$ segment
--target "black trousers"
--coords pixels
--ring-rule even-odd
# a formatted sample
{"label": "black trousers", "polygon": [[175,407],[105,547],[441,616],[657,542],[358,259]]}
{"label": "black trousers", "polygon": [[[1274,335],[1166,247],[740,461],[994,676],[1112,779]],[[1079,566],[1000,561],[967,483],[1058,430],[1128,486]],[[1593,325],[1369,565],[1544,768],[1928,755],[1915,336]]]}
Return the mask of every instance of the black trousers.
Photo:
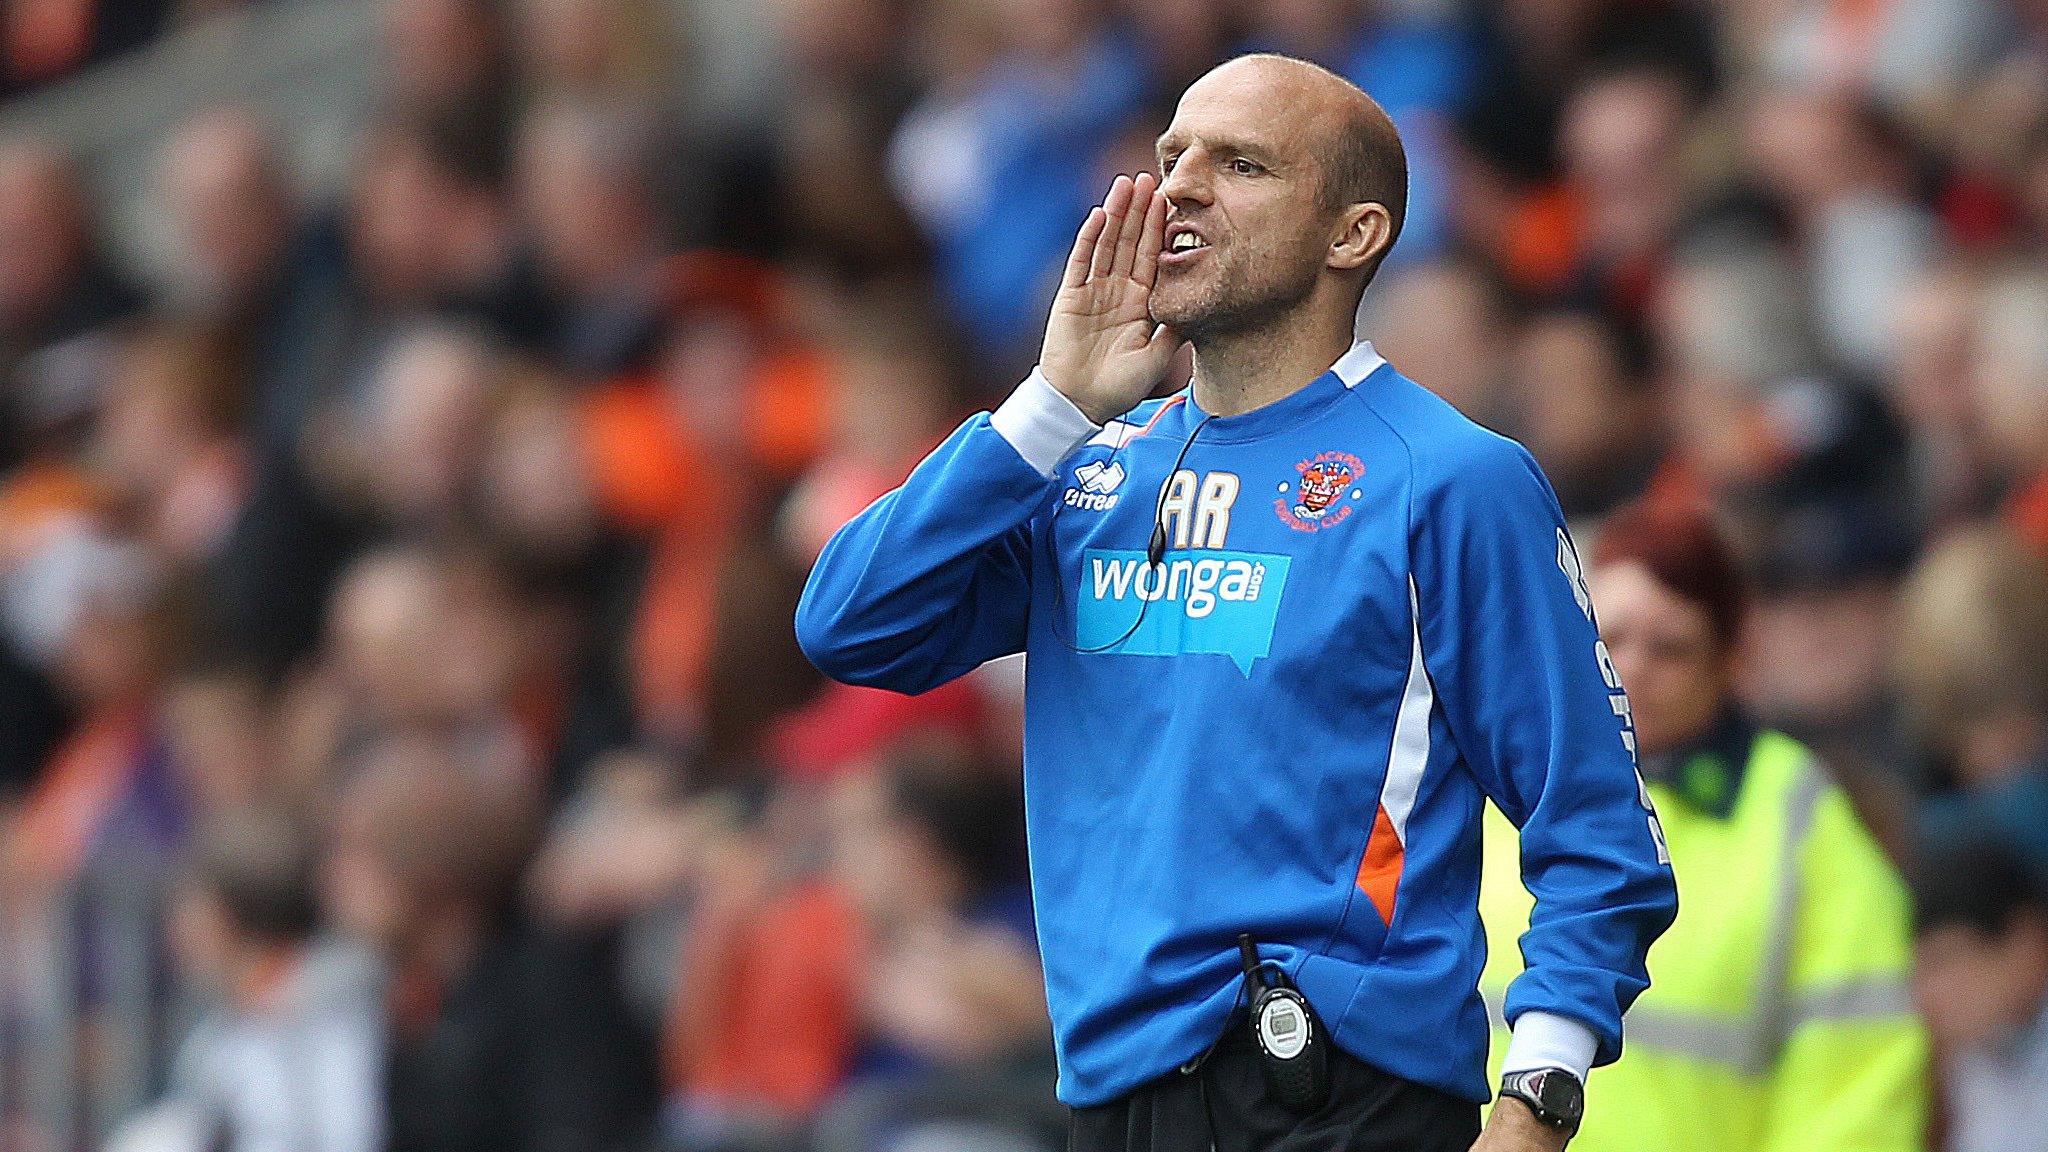
{"label": "black trousers", "polygon": [[1352,1152],[1468,1152],[1480,1132],[1479,1107],[1472,1102],[1384,1073],[1333,1047],[1330,1054],[1331,1097],[1319,1110],[1303,1115],[1288,1110],[1270,1097],[1256,1050],[1242,1023],[1234,1022],[1208,1057],[1192,1072],[1173,1071],[1108,1104],[1072,1110],[1067,1152]]}

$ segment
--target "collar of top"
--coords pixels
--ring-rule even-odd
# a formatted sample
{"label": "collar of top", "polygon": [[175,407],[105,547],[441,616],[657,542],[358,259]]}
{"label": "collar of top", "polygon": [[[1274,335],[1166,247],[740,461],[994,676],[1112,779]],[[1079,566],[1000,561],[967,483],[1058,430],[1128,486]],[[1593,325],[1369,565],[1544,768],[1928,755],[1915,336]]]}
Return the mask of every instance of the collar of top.
{"label": "collar of top", "polygon": [[1328,369],[1290,394],[1251,411],[1227,416],[1211,416],[1196,403],[1192,382],[1182,393],[1188,400],[1170,417],[1182,425],[1182,433],[1202,423],[1202,441],[1228,442],[1252,440],[1290,429],[1314,416],[1389,365],[1368,340],[1356,343]]}

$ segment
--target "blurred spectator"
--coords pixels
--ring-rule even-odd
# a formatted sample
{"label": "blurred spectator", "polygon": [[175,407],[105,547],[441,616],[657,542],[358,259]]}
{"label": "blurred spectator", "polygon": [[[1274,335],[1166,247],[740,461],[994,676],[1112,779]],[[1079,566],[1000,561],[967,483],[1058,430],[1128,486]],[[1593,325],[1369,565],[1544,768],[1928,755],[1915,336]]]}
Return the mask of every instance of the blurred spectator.
{"label": "blurred spectator", "polygon": [[176,939],[186,977],[209,993],[210,1008],[181,1043],[163,1100],[126,1126],[110,1145],[125,1152],[372,1152],[381,1146],[382,1008],[373,971],[361,955],[319,937],[314,851],[303,830],[279,812],[255,809],[212,822],[198,837],[172,913]]}
{"label": "blurred spectator", "polygon": [[1901,428],[1882,396],[1821,374],[1800,314],[1797,278],[1784,254],[1737,232],[1702,239],[1678,254],[1656,322],[1675,450],[1652,485],[1655,492],[1714,503],[1727,515],[1754,556],[1760,581],[1754,658],[1747,670],[1744,693],[1763,718],[1828,746],[1827,753],[1846,773],[1850,758],[1884,754],[1886,629],[1897,579],[1914,547]]}
{"label": "blurred spectator", "polygon": [[517,908],[518,877],[538,823],[534,792],[503,764],[472,756],[451,756],[428,740],[387,742],[351,760],[352,775],[336,800],[334,840],[324,868],[329,911],[343,930],[378,953],[388,971],[383,1146],[398,1152],[599,1152],[643,1141],[651,1104],[651,1060],[618,988],[614,957],[603,938],[568,934],[533,923]]}
{"label": "blurred spectator", "polygon": [[541,106],[523,124],[518,161],[518,191],[534,235],[542,273],[559,311],[549,329],[545,348],[573,373],[588,380],[644,364],[651,354],[662,301],[660,269],[671,243],[655,197],[652,167],[656,147],[643,113],[629,107],[562,103]]}
{"label": "blurred spectator", "polygon": [[8,438],[0,447],[0,458],[14,463],[40,446],[20,442],[24,427],[51,429],[87,410],[98,399],[100,346],[92,338],[109,323],[131,314],[141,301],[136,291],[111,269],[99,244],[93,211],[79,173],[59,148],[32,140],[0,140],[0,251],[8,255],[0,264],[0,378],[7,381]]}
{"label": "blurred spectator", "polygon": [[505,6],[492,0],[392,0],[383,7],[384,75],[394,105],[403,115],[440,115],[462,125],[485,149],[502,150],[510,139],[514,77]]}
{"label": "blurred spectator", "polygon": [[1562,311],[1532,317],[1523,327],[1514,358],[1515,375],[1511,396],[1541,399],[1527,405],[1515,428],[1549,477],[1568,520],[1602,515],[1647,490],[1666,453],[1660,409],[1652,392],[1643,337],[1593,314]]}
{"label": "blurred spectator", "polygon": [[[75,717],[0,821],[0,941],[8,950],[4,1003],[9,1029],[42,1045],[51,1020],[64,1030],[54,1047],[32,1047],[18,1070],[67,1093],[73,1085],[120,1085],[139,1095],[157,1051],[155,1029],[169,1007],[168,961],[161,932],[162,880],[185,844],[194,807],[165,736],[159,691],[178,654],[181,622],[160,570],[139,546],[74,519],[42,534],[36,554],[18,572],[7,609],[28,615],[46,672]],[[99,1134],[112,1117],[45,1112],[26,1117],[28,1138],[59,1141]]]}
{"label": "blurred spectator", "polygon": [[818,452],[830,429],[829,395],[847,379],[846,364],[807,329],[801,286],[751,258],[693,251],[662,268],[663,325],[657,359],[645,370],[625,371],[585,392],[580,402],[582,450],[591,465],[594,498],[630,580],[630,601],[610,604],[595,640],[642,737],[726,770],[754,754],[747,743],[765,724],[806,696],[816,681],[807,664],[784,643],[781,615],[792,605],[803,570],[768,544],[773,518],[748,512],[771,504]]}
{"label": "blurred spectator", "polygon": [[1949,1126],[1948,1152],[2018,1152],[2037,1147],[2045,1114],[2043,1089],[2048,1086],[2048,895],[2044,895],[2038,871],[2000,845],[1995,837],[1987,840],[1963,840],[1931,851],[1916,870],[1917,961],[1914,990],[1943,1063]]}
{"label": "blurred spectator", "polygon": [[889,174],[896,198],[906,205],[928,235],[965,228],[976,199],[985,195],[980,179],[990,161],[984,156],[977,118],[983,115],[976,87],[1004,50],[1005,34],[997,7],[968,0],[932,6],[918,31],[924,52],[923,98],[906,110],[889,147]]}
{"label": "blurred spectator", "polygon": [[932,55],[931,64],[947,70],[933,77],[926,97],[907,113],[891,145],[890,172],[896,190],[934,241],[938,281],[981,354],[1027,369],[1060,260],[1071,243],[1074,224],[1096,197],[1091,160],[1147,96],[1145,75],[1134,44],[1088,5],[1064,0],[1035,0],[1006,8],[979,0],[964,0],[939,8],[948,40]]}
{"label": "blurred spectator", "polygon": [[1390,269],[1384,283],[1377,282],[1362,304],[1362,329],[1372,334],[1379,351],[1402,364],[1471,419],[1495,428],[1505,427],[1510,414],[1503,372],[1511,338],[1507,301],[1488,269],[1475,260],[1459,259]]}
{"label": "blurred spectator", "polygon": [[882,154],[892,122],[888,100],[880,108],[866,106],[854,93],[805,89],[785,118],[779,151],[790,160],[781,171],[783,230],[788,240],[831,271],[856,279],[880,278],[905,272],[922,272],[928,246],[902,201],[891,190]]}
{"label": "blurred spectator", "polygon": [[667,1095],[662,1126],[666,1140],[683,1149],[774,1148],[793,1141],[844,1081],[854,1046],[857,938],[856,915],[846,894],[821,878],[781,879],[756,850],[753,861],[735,862],[716,890],[707,891],[695,909],[664,1037]]}
{"label": "blurred spectator", "polygon": [[836,794],[834,870],[859,904],[867,936],[862,1002],[872,1047],[864,1060],[871,1075],[900,1076],[928,1069],[991,1064],[1020,1055],[1041,1055],[1049,1042],[1029,894],[1022,875],[1022,786],[990,766],[960,757],[899,755],[879,773],[850,775]]}
{"label": "blurred spectator", "polygon": [[465,179],[451,139],[424,121],[386,120],[370,127],[357,155],[347,191],[334,219],[315,226],[335,233],[309,241],[323,263],[308,268],[306,314],[296,318],[295,371],[267,380],[254,415],[266,449],[290,459],[315,420],[358,399],[365,377],[388,342],[422,320],[422,313],[452,306],[459,297],[458,255],[468,258],[460,273],[476,274],[473,264],[482,262],[484,276],[496,270],[497,243],[488,194],[481,194]]}
{"label": "blurred spectator", "polygon": [[423,540],[460,529],[469,515],[467,506],[481,456],[492,404],[503,391],[504,365],[491,347],[471,334],[450,328],[422,328],[395,334],[370,372],[353,421],[322,449],[333,454],[349,453],[351,458],[334,462],[349,473],[335,476],[338,486],[352,491],[380,524],[401,536]]}
{"label": "blurred spectator", "polygon": [[2048,562],[1998,526],[1980,525],[1952,532],[1922,560],[1904,592],[1896,663],[1909,714],[1942,776],[1963,794],[1929,806],[1924,822],[1928,838],[1950,837],[1956,827],[1981,823],[2000,829],[2031,864],[2048,868]]}
{"label": "blurred spectator", "polygon": [[1926,278],[1940,250],[1932,214],[1912,200],[1914,173],[1903,141],[1876,107],[1820,91],[1781,90],[1760,95],[1748,112],[1749,153],[1755,157],[1761,181],[1788,212],[1805,254],[1818,340],[1834,365],[1864,379],[1882,378],[1898,354],[1894,317],[1895,304],[1919,280]]}
{"label": "blurred spectator", "polygon": [[182,570],[204,567],[218,555],[239,516],[248,483],[243,447],[237,436],[241,373],[231,350],[211,332],[167,325],[135,333],[123,342],[96,429],[94,465],[111,503],[158,557]]}
{"label": "blurred spectator", "polygon": [[1686,205],[1680,152],[1691,107],[1682,79],[1664,72],[1633,69],[1611,73],[1580,86],[1564,109],[1561,144],[1566,190],[1577,216],[1571,262],[1530,286],[1555,289],[1572,288],[1593,303],[1631,319],[1645,316],[1659,301],[1667,249]]}
{"label": "blurred spectator", "polygon": [[956,385],[941,344],[926,326],[910,319],[912,302],[886,295],[836,335],[829,407],[824,414],[830,440],[786,505],[784,530],[795,555],[808,565],[839,525],[898,483],[943,437],[952,414],[948,401]]}
{"label": "blurred spectator", "polygon": [[202,112],[184,124],[165,145],[159,160],[157,195],[165,207],[172,244],[167,270],[169,303],[185,312],[220,323],[258,326],[260,338],[275,338],[268,314],[282,290],[296,219],[295,188],[270,126],[248,109],[225,107]]}
{"label": "blurred spectator", "polygon": [[1895,392],[1901,416],[1908,424],[1916,515],[1922,524],[1938,529],[1990,509],[2000,485],[1993,449],[1988,445],[1971,378],[1980,286],[1969,270],[1952,264],[1936,273],[1908,300],[1896,303],[1900,351]]}
{"label": "blurred spectator", "polygon": [[0,99],[61,80],[89,64],[111,58],[141,46],[162,33],[179,5],[177,0],[65,0],[53,3],[10,5],[0,20]]}
{"label": "blurred spectator", "polygon": [[[777,528],[781,553],[800,571],[807,571],[836,527],[896,484],[943,436],[953,413],[946,403],[958,389],[944,346],[926,326],[908,318],[915,310],[899,297],[880,292],[833,335],[834,372],[827,416],[830,437],[820,456],[784,502]],[[977,685],[963,680],[913,698],[828,681],[813,699],[778,725],[772,737],[772,755],[794,777],[832,776],[891,747],[912,733],[947,732],[972,746],[988,731],[992,714]]]}
{"label": "blurred spectator", "polygon": [[478,464],[469,484],[479,530],[514,562],[535,573],[549,573],[571,582],[597,538],[594,471],[583,440],[577,405],[550,380],[514,370],[515,380],[506,387],[483,437]]}
{"label": "blurred spectator", "polygon": [[159,690],[177,654],[176,617],[159,569],[136,544],[82,528],[59,538],[39,561],[45,568],[35,606],[47,631],[52,678],[72,701],[78,720],[53,753],[5,830],[7,900],[32,908],[57,907],[81,877],[98,867],[147,870],[174,855],[183,843],[189,813],[158,722]]}
{"label": "blurred spectator", "polygon": [[845,1149],[875,1147],[924,1123],[975,1118],[988,1105],[1028,1121],[1045,1117],[1043,1063],[1049,1039],[1029,903],[1021,878],[1021,791],[977,762],[899,754],[878,771],[853,772],[833,784],[822,815],[832,836],[829,872],[778,878],[754,866],[704,897],[671,1019],[672,1133],[687,1148],[772,1146],[812,1118],[850,1081],[855,1093],[820,1123]]}
{"label": "blurred spectator", "polygon": [[1992,278],[1985,286],[1972,366],[1976,408],[1983,420],[1983,435],[2009,496],[2009,512],[2015,527],[2035,546],[2048,554],[2048,276],[2015,272]]}
{"label": "blurred spectator", "polygon": [[1044,1088],[1050,1039],[1029,894],[1024,879],[1020,782],[960,757],[913,753],[896,757],[879,772],[851,775],[835,793],[835,872],[857,902],[863,926],[859,1004],[863,1042],[850,1091],[821,1124],[821,1142],[850,1151],[896,1140],[911,1141],[943,1124],[948,1139],[971,1143],[1059,1135]]}
{"label": "blurred spectator", "polygon": [[329,660],[296,685],[283,704],[284,758],[293,779],[320,779],[334,766],[393,735],[422,737],[538,782],[535,734],[519,711],[522,643],[510,594],[495,571],[471,557],[416,548],[372,552],[352,565],[335,591],[328,635]]}

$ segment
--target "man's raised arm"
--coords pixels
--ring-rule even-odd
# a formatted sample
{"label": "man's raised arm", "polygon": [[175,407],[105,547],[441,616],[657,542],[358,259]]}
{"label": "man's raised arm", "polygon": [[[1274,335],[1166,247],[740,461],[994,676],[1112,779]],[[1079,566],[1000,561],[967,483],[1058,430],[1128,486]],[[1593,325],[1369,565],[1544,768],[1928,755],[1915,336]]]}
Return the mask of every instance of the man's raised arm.
{"label": "man's raised arm", "polygon": [[1030,605],[1031,525],[1064,458],[1113,418],[1139,403],[1163,375],[1178,341],[1149,318],[1148,302],[1164,228],[1165,204],[1146,173],[1135,180],[1120,176],[1079,230],[1048,325],[1040,367],[998,409],[969,419],[917,467],[902,486],[887,494],[834,534],[809,577],[795,617],[798,641],[811,661],[837,680],[913,693],[924,691],[1024,646]]}

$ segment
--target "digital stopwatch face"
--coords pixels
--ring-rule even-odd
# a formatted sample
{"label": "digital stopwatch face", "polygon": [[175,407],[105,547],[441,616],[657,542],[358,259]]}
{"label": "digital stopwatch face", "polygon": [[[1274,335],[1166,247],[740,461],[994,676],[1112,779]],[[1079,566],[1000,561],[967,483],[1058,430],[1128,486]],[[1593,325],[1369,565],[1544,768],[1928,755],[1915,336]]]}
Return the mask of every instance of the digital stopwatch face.
{"label": "digital stopwatch face", "polygon": [[1308,1042],[1311,1026],[1307,1017],[1297,1002],[1287,997],[1274,997],[1269,999],[1260,1012],[1258,1024],[1263,1045],[1273,1056],[1282,1059],[1290,1059],[1300,1054]]}

